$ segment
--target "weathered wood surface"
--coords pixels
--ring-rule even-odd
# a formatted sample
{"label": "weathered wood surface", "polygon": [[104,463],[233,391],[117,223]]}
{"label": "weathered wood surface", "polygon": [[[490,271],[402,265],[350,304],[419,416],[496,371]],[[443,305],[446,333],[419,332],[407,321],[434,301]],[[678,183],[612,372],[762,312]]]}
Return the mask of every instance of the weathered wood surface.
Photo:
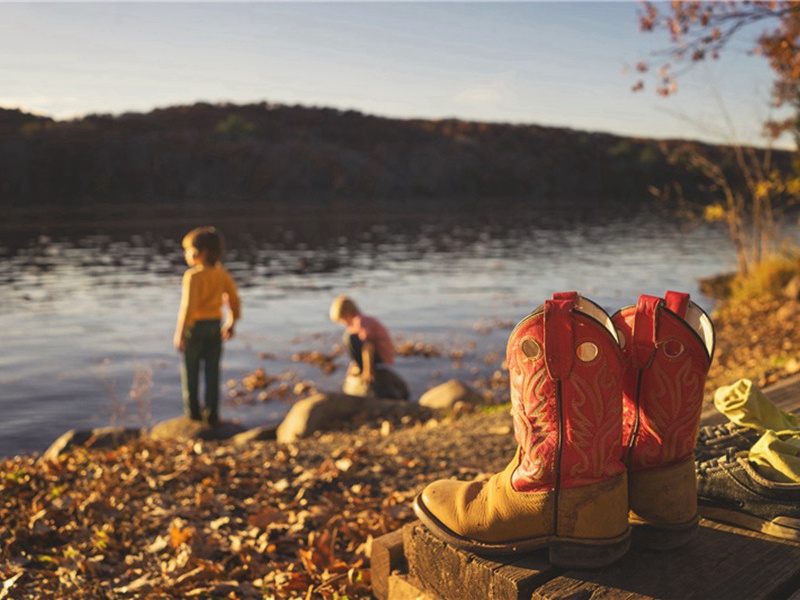
{"label": "weathered wood surface", "polygon": [[407,567],[403,544],[403,530],[397,530],[386,535],[377,538],[373,543],[371,557],[371,567],[373,594],[379,600],[386,600],[389,596],[389,579],[394,571],[406,571]]}
{"label": "weathered wood surface", "polygon": [[[373,582],[378,600],[476,600],[639,599],[697,599],[754,600],[772,598],[800,600],[800,543],[782,540],[703,519],[697,537],[688,545],[675,551],[655,552],[634,547],[616,564],[601,570],[563,570],[549,564],[546,551],[534,552],[521,557],[487,558],[453,548],[433,536],[418,521],[403,527],[401,545],[396,532],[376,541],[379,547],[390,545],[393,558],[385,558],[395,566],[373,570]],[[780,409],[800,413],[800,375],[764,390]],[[703,414],[703,425],[724,422],[724,418],[712,406]],[[398,551],[402,552],[408,571],[398,572]],[[376,577],[384,580],[378,585]]]}
{"label": "weathered wood surface", "polygon": [[517,558],[495,560],[456,549],[434,537],[420,522],[405,525],[403,529],[403,542],[410,576],[419,581],[422,590],[436,597],[450,599],[481,599],[528,600],[539,586],[561,573],[549,564],[546,552],[531,553]]}
{"label": "weathered wood surface", "polygon": [[[452,600],[470,599],[487,600],[633,599],[697,599],[754,600],[776,598],[800,597],[800,544],[769,538],[755,533],[704,520],[693,543],[678,550],[665,552],[648,551],[634,547],[616,564],[601,570],[565,570],[549,565],[546,551],[533,552],[523,557],[493,560],[454,548],[433,537],[421,523],[407,524],[403,530],[409,580],[419,593],[435,599]],[[389,594],[387,600],[402,600]]]}
{"label": "weathered wood surface", "polygon": [[538,588],[531,598],[542,599],[580,598],[699,599],[753,600],[771,598],[785,598],[800,589],[800,545],[762,536],[703,520],[697,536],[691,543],[680,549],[668,552],[646,551],[635,547],[615,565],[599,571],[569,571]]}
{"label": "weathered wood surface", "polygon": [[422,591],[419,582],[407,575],[399,574],[394,574],[389,577],[388,584],[388,597],[394,600],[441,600]]}

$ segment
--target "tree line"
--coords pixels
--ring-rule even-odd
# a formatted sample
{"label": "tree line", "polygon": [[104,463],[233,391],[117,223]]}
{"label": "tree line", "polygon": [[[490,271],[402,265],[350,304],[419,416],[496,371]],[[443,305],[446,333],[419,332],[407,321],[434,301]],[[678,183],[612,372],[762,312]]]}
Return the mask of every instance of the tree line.
{"label": "tree line", "polygon": [[[244,105],[201,103],[119,115],[95,114],[72,120],[59,121],[14,110],[0,110],[0,204],[85,206],[122,202],[157,204],[249,202],[279,206],[297,202],[318,203],[378,198],[383,200],[517,198],[540,202],[591,204],[605,199],[626,206],[644,201],[653,190],[679,187],[685,200],[709,203],[708,180],[687,162],[675,159],[676,148],[689,146],[710,157],[736,181],[738,172],[725,148],[677,140],[663,141],[532,125],[472,122],[457,120],[399,120],[327,108],[279,105],[264,103]],[[772,162],[781,169],[791,170],[791,154],[773,152]]]}

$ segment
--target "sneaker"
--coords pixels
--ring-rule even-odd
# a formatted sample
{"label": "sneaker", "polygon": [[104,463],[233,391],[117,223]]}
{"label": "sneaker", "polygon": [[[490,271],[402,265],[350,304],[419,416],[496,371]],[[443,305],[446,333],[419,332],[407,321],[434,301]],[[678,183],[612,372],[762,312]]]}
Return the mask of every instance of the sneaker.
{"label": "sneaker", "polygon": [[703,462],[697,465],[698,498],[698,511],[702,516],[712,520],[728,523],[776,537],[800,542],[800,483],[779,483],[770,481],[759,475],[746,458],[747,454],[731,447],[722,455]]}
{"label": "sneaker", "polygon": [[723,424],[705,426],[700,428],[694,452],[696,463],[700,463],[725,454],[727,449],[732,447],[739,451],[749,450],[757,440],[761,437],[762,433],[752,428],[741,426],[729,421]]}

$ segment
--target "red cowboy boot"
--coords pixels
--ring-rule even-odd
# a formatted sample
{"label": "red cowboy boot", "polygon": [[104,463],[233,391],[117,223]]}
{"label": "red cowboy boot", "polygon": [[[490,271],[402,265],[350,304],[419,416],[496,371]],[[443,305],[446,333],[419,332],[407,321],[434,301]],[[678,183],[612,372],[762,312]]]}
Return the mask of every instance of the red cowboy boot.
{"label": "red cowboy boot", "polygon": [[714,332],[711,320],[685,293],[667,292],[664,299],[643,294],[636,305],[621,309],[612,318],[620,340],[625,368],[623,380],[623,452],[628,471],[630,514],[634,543],[653,549],[677,548],[689,541],[697,528],[697,491],[693,453],[698,434],[704,387],[714,348]]}
{"label": "red cowboy boot", "polygon": [[621,386],[622,364],[618,341],[610,318],[599,306],[571,292],[558,294],[521,321],[510,335],[507,352],[514,431],[518,446],[515,457],[504,470],[483,483],[442,480],[429,484],[415,500],[414,511],[433,534],[457,547],[485,554],[505,554],[548,547],[551,563],[561,566],[583,568],[604,566],[617,560],[628,550],[630,530],[627,518],[627,477],[621,458]]}

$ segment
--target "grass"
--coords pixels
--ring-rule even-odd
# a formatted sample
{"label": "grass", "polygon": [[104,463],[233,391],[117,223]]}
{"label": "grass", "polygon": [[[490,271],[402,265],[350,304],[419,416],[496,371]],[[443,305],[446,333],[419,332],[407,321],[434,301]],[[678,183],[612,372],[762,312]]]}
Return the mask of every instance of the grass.
{"label": "grass", "polygon": [[735,275],[730,284],[731,301],[748,300],[763,297],[775,298],[780,296],[786,286],[792,279],[800,274],[800,255],[796,250],[766,259],[751,269],[747,275]]}

